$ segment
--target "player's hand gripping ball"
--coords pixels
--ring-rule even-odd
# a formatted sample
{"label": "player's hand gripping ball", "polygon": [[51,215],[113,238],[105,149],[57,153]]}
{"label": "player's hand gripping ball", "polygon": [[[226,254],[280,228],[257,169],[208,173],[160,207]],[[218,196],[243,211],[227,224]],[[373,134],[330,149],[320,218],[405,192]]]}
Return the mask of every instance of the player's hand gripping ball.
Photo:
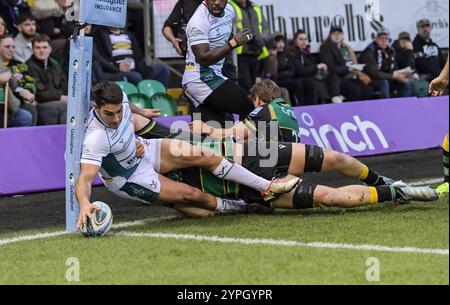
{"label": "player's hand gripping ball", "polygon": [[100,210],[93,213],[92,218],[87,220],[86,224],[81,226],[80,230],[85,236],[92,237],[100,237],[106,235],[110,229],[113,221],[113,217],[112,212],[109,206],[105,202],[97,201],[92,203],[92,204],[97,206]]}

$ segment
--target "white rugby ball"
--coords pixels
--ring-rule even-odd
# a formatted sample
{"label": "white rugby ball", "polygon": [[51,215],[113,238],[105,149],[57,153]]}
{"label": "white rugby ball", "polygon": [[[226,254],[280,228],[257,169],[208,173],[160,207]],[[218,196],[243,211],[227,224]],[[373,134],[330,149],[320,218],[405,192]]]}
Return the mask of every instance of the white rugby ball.
{"label": "white rugby ball", "polygon": [[110,229],[113,221],[113,217],[112,212],[109,206],[106,203],[99,201],[91,203],[96,206],[101,210],[95,212],[92,218],[87,220],[86,225],[83,225],[80,230],[85,236],[94,237],[100,237],[106,235]]}

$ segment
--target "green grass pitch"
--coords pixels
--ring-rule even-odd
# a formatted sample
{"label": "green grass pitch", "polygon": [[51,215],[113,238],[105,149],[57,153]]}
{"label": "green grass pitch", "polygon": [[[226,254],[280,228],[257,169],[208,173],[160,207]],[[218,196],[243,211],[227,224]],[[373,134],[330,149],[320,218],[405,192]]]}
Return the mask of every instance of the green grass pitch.
{"label": "green grass pitch", "polygon": [[[305,211],[280,211],[273,215],[240,215],[224,216],[206,219],[176,219],[119,229],[113,229],[107,238],[85,238],[77,234],[0,245],[0,284],[258,284],[449,284],[449,211],[448,196],[433,203],[414,203],[402,206],[384,205],[346,210],[321,208]],[[206,240],[121,236],[120,231],[151,233],[165,233],[225,237],[237,239],[267,239],[304,242],[320,242],[359,245],[366,244],[393,247],[410,247],[424,249],[446,249],[448,254],[387,252],[368,250],[338,249],[260,244],[226,243]],[[366,275],[370,266],[365,264],[371,256],[379,261],[379,281],[368,281]],[[79,281],[69,281],[72,268],[69,258],[75,258],[79,263]],[[0,235],[0,241],[23,235],[37,234],[41,232],[18,232],[12,236]]]}

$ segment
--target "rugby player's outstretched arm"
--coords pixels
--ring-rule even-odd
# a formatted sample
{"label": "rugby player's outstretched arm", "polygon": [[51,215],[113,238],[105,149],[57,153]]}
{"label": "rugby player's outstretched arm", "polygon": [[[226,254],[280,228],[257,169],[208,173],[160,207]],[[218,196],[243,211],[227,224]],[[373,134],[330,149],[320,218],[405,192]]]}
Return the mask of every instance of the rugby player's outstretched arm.
{"label": "rugby player's outstretched arm", "polygon": [[80,174],[76,186],[76,196],[79,203],[80,209],[79,217],[77,224],[77,228],[80,228],[81,225],[86,223],[87,218],[92,218],[92,213],[96,210],[100,210],[95,205],[91,205],[90,200],[92,184],[99,171],[100,167],[95,165],[82,163],[81,165]]}
{"label": "rugby player's outstretched arm", "polygon": [[219,48],[211,49],[209,43],[200,44],[191,46],[193,52],[198,63],[203,66],[211,66],[225,58],[234,48],[244,44],[250,41],[252,37],[251,33],[248,29],[244,29],[239,32],[226,44]]}
{"label": "rugby player's outstretched arm", "polygon": [[236,138],[241,140],[246,141],[251,131],[248,128],[243,122],[240,122],[236,125],[230,128],[225,129],[212,127],[205,123],[198,120],[191,122],[190,126],[192,131],[193,132],[199,134],[206,134],[211,137],[218,139],[220,139],[232,136]]}

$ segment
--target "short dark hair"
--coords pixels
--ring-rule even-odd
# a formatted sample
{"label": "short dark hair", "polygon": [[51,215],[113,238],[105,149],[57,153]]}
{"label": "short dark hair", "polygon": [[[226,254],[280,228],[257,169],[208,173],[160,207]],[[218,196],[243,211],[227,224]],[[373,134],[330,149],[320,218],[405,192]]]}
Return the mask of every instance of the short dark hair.
{"label": "short dark hair", "polygon": [[47,42],[50,46],[51,41],[50,37],[48,35],[44,34],[38,34],[33,38],[32,42],[32,46],[34,49],[35,43]]}
{"label": "short dark hair", "polygon": [[21,13],[17,19],[16,24],[19,25],[23,23],[28,20],[32,21],[36,21],[36,18],[31,14],[27,13],[23,13],[22,15]]}
{"label": "short dark hair", "polygon": [[274,82],[271,80],[267,79],[265,80],[261,80],[263,81],[257,83],[251,88],[250,93],[250,97],[252,101],[257,97],[259,97],[264,103],[269,104],[274,100],[280,98],[281,96],[281,91],[278,85]]}
{"label": "short dark hair", "polygon": [[9,38],[13,39],[14,37],[12,35],[6,34],[4,35],[0,35],[0,42],[1,44],[3,40]]}
{"label": "short dark hair", "polygon": [[111,81],[104,81],[94,86],[92,92],[93,98],[97,106],[99,107],[106,104],[121,104],[123,100],[123,92],[119,85]]}

